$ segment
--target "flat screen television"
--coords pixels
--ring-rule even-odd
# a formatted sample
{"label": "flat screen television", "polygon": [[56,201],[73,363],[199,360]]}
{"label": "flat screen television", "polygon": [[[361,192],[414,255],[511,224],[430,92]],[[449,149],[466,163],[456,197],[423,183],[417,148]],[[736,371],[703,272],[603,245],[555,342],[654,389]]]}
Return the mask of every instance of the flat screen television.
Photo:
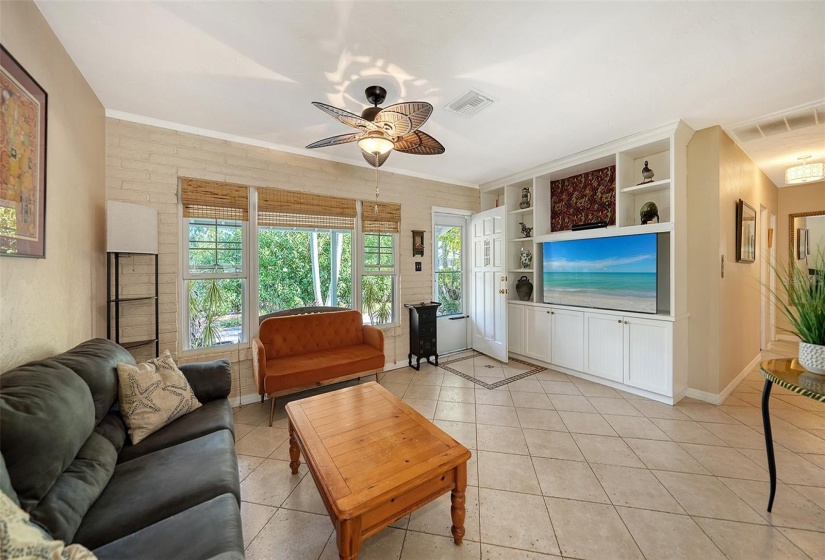
{"label": "flat screen television", "polygon": [[656,233],[641,234],[543,243],[543,303],[648,313],[657,313],[657,250],[658,238]]}

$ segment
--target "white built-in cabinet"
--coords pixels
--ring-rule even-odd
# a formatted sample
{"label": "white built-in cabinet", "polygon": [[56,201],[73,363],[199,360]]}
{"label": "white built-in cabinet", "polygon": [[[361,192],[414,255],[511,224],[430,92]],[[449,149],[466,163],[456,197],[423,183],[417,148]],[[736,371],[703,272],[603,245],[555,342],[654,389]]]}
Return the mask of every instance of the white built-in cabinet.
{"label": "white built-in cabinet", "polygon": [[[504,205],[506,210],[504,257],[508,290],[502,297],[508,298],[509,353],[550,365],[567,372],[673,404],[683,397],[687,386],[687,215],[687,145],[694,132],[684,122],[678,122],[602,145],[481,186],[482,210]],[[659,300],[656,314],[627,313],[609,310],[543,304],[542,244],[546,242],[647,233],[661,233],[659,257],[665,265],[659,272]],[[554,196],[551,182],[612,165],[616,166],[616,224],[607,228],[581,231],[552,231],[551,206]],[[647,202],[656,202],[661,222],[653,225],[640,225],[639,210]],[[535,287],[529,301],[519,301],[515,286],[521,276],[526,276]],[[654,182],[644,184],[641,172],[646,160],[655,173]],[[529,208],[520,208],[524,188],[530,190],[531,202]],[[529,266],[521,262],[521,252],[530,252],[533,257]],[[523,235],[520,222],[533,229],[529,236]]]}

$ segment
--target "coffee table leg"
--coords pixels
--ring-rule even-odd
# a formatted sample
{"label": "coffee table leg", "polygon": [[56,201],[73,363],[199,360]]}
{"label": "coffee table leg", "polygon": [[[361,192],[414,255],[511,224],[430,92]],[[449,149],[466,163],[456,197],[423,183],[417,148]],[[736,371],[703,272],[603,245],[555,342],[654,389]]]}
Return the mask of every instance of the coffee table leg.
{"label": "coffee table leg", "polygon": [[456,483],[455,487],[451,494],[451,510],[452,524],[451,531],[456,545],[460,545],[465,534],[464,522],[465,520],[465,492],[467,484],[467,478],[466,463],[462,463],[456,467],[455,479]]}
{"label": "coffee table leg", "polygon": [[769,410],[769,400],[772,386],[772,382],[766,378],[761,403],[762,407],[763,425],[766,444],[767,457],[770,479],[770,494],[767,508],[767,512],[771,512],[776,490],[776,469]]}
{"label": "coffee table leg", "polygon": [[294,428],[291,419],[289,422],[289,439],[290,445],[289,449],[290,461],[290,466],[292,474],[297,474],[299,469],[300,461],[299,462],[300,455],[300,451],[298,446]]}
{"label": "coffee table leg", "polygon": [[351,519],[346,519],[341,521],[336,531],[336,537],[340,560],[357,560],[361,542],[361,517]]}

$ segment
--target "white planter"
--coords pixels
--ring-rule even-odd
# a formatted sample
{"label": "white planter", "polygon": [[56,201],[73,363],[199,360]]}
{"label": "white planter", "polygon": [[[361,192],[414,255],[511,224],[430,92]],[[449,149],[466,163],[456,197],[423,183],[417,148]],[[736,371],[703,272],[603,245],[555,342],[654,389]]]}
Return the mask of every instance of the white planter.
{"label": "white planter", "polygon": [[799,361],[802,366],[810,372],[818,374],[825,375],[825,346],[800,342],[799,347]]}

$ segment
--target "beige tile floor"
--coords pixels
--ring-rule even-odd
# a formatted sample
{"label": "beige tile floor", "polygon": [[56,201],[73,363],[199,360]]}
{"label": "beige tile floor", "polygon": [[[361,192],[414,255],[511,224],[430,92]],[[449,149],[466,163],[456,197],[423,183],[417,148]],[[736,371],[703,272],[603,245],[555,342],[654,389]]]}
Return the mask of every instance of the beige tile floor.
{"label": "beige tile floor", "polygon": [[[672,407],[549,370],[491,391],[445,371],[423,363],[420,372],[405,368],[383,374],[381,383],[474,452],[468,476],[466,536],[462,547],[452,544],[448,494],[367,540],[361,548],[361,559],[539,559],[555,557],[590,559],[714,559],[825,558],[825,405],[775,387],[771,402],[779,481],[773,513],[767,513],[768,479],[759,405],[763,380],[754,370],[720,407],[686,399]],[[280,401],[273,428],[266,426],[269,404],[245,406],[236,411],[236,435],[241,483],[243,528],[248,559],[337,559],[334,532],[314,484],[304,465],[294,477],[289,471],[287,421]],[[507,367],[485,358],[468,361],[460,367],[491,382],[513,374]]]}

